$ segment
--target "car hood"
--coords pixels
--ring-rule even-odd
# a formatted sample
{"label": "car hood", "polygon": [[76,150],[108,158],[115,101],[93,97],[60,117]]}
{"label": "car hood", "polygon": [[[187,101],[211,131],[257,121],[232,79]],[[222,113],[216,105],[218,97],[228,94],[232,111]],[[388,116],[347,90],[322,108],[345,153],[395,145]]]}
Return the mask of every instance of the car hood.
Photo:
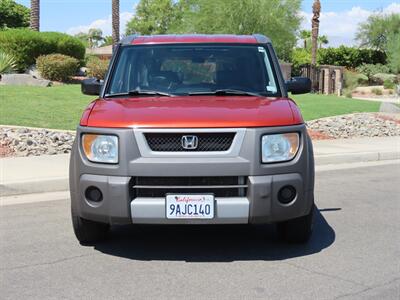
{"label": "car hood", "polygon": [[124,128],[133,127],[162,128],[201,128],[254,127],[279,126],[301,124],[303,121],[296,105],[289,99],[246,96],[178,96],[174,97],[139,97],[99,99],[93,102],[84,113],[80,125],[94,127]]}

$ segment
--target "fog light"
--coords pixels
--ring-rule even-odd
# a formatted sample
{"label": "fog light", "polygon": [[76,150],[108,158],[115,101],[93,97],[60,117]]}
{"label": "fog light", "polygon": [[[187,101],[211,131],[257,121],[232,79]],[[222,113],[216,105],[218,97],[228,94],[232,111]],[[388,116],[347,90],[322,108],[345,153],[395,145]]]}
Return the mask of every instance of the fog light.
{"label": "fog light", "polygon": [[278,193],[278,199],[281,203],[286,204],[290,203],[291,202],[295,199],[296,195],[296,189],[292,186],[285,186],[281,188]]}
{"label": "fog light", "polygon": [[85,192],[85,196],[87,200],[95,202],[99,202],[102,201],[103,197],[102,192],[97,187],[91,186],[87,188]]}

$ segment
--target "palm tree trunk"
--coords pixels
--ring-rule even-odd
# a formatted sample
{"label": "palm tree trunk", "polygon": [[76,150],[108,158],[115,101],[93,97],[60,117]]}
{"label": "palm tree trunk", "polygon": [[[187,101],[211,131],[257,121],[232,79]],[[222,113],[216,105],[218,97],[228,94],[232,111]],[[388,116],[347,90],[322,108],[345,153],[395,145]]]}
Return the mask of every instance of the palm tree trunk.
{"label": "palm tree trunk", "polygon": [[319,25],[319,20],[321,9],[321,5],[319,0],[314,0],[313,7],[312,30],[312,58],[311,63],[314,67],[316,65],[318,44],[317,43],[318,39]]}
{"label": "palm tree trunk", "polygon": [[119,6],[119,0],[112,0],[112,35],[113,43],[114,45],[119,42],[120,35],[119,30],[120,23]]}
{"label": "palm tree trunk", "polygon": [[31,0],[30,22],[30,27],[32,30],[39,31],[40,27],[40,0]]}

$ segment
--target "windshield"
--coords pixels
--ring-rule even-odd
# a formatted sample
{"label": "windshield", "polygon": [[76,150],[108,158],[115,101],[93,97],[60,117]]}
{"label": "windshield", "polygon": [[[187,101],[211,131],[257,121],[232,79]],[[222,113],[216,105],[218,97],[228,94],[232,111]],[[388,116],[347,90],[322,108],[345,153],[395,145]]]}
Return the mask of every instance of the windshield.
{"label": "windshield", "polygon": [[[112,76],[106,91],[106,97],[115,94],[126,94],[137,95],[161,93],[166,93],[173,95],[226,94],[230,93],[237,94],[255,94],[274,97],[281,96],[277,84],[276,75],[271,65],[271,61],[267,49],[261,46],[255,45],[198,45],[162,45],[126,46],[122,48]],[[139,93],[142,89],[145,93]]]}

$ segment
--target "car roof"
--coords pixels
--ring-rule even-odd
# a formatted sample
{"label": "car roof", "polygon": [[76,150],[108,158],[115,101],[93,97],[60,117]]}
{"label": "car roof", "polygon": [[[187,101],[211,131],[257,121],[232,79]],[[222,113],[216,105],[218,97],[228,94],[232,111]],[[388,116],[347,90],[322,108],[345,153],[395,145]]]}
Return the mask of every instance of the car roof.
{"label": "car roof", "polygon": [[227,43],[250,44],[262,44],[271,43],[270,39],[265,36],[260,34],[248,35],[242,35],[220,34],[213,35],[197,34],[186,34],[182,35],[139,35],[131,35],[124,38],[121,42],[121,44],[126,45],[131,44],[135,45],[148,44],[162,44],[197,43]]}

